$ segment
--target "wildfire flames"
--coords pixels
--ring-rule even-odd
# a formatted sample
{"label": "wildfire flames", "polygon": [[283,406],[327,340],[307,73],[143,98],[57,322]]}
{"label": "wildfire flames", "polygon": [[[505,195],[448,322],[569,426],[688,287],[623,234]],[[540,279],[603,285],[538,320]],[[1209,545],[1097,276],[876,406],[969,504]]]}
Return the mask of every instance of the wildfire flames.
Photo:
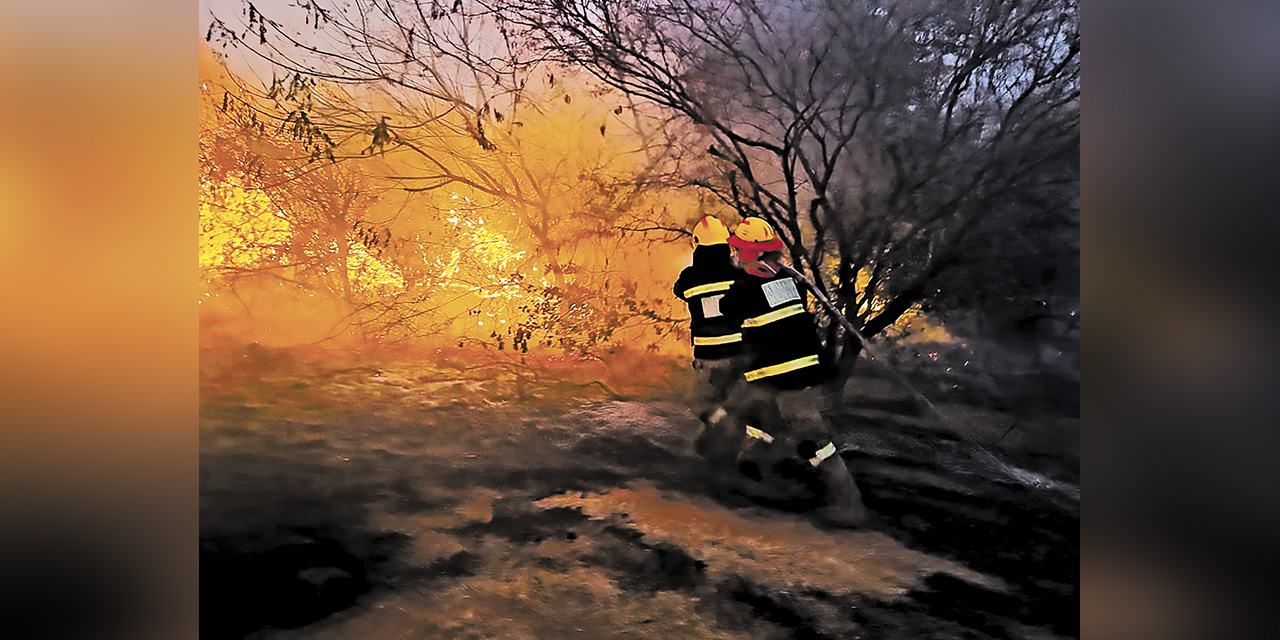
{"label": "wildfire flames", "polygon": [[[405,160],[373,154],[330,162],[307,155],[307,141],[298,139],[296,115],[281,116],[243,90],[235,77],[207,53],[202,58],[200,265],[202,272],[198,301],[205,313],[243,319],[256,340],[356,339],[379,342],[430,340],[522,350],[540,346],[582,354],[619,343],[644,344],[650,349],[679,349],[682,315],[667,289],[689,253],[687,244],[642,242],[609,229],[634,211],[608,211],[602,198],[601,175],[580,167],[569,178],[565,169],[511,179],[512,191],[555,184],[555,192],[537,201],[484,189],[474,178],[427,190],[406,187],[385,176],[414,170]],[[523,137],[539,141],[539,153],[561,153],[559,163],[590,162],[606,167],[626,150],[610,146],[595,129],[582,132],[582,140],[564,139],[559,122],[546,122],[542,132],[531,118],[520,123]],[[486,151],[460,138],[443,142],[451,153],[467,153],[457,163],[491,162]],[[652,195],[636,200],[650,211],[677,210],[679,203]],[[572,108],[595,113],[605,108],[575,103]],[[559,148],[547,148],[547,139],[558,139]]]}

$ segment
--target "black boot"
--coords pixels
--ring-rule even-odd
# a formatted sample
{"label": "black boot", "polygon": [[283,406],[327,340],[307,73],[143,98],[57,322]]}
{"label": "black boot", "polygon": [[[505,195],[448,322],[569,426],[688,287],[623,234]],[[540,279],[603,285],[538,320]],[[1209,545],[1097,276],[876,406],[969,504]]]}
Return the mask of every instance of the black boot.
{"label": "black boot", "polygon": [[833,526],[847,528],[855,528],[865,526],[869,520],[867,511],[862,501],[860,492],[842,458],[837,454],[829,457],[819,464],[818,470],[827,488],[827,504],[816,511],[819,522]]}

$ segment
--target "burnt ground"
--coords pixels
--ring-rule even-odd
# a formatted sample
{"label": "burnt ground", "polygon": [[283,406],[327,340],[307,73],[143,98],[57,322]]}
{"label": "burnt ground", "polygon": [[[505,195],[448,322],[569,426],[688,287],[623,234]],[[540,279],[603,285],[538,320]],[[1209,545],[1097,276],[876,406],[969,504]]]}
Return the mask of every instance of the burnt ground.
{"label": "burnt ground", "polygon": [[[201,455],[201,632],[205,640],[371,638],[904,638],[1066,638],[1079,636],[1078,417],[983,408],[959,392],[938,397],[945,422],[924,413],[884,379],[855,380],[853,394],[832,415],[839,445],[875,518],[858,530],[825,528],[793,504],[765,504],[715,491],[691,444],[699,425],[681,397],[660,386],[625,390],[583,378],[551,383],[508,366],[470,368],[446,358],[399,364],[358,364],[254,347],[202,356]],[[1051,381],[1029,385],[1043,394]],[[565,363],[587,372],[591,363]]]}

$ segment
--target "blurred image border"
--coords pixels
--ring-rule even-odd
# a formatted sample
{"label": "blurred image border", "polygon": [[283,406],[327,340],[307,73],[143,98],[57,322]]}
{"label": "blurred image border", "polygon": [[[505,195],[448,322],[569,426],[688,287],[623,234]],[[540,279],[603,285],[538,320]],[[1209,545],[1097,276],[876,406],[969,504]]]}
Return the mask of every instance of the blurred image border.
{"label": "blurred image border", "polygon": [[1280,22],[1280,13],[1265,3],[1103,2],[1085,2],[1082,13],[1083,136],[1082,223],[1082,338],[1082,630],[1085,637],[1149,638],[1258,637],[1271,626],[1260,589],[1275,564],[1280,520],[1270,488],[1277,485],[1275,417],[1276,300],[1270,274],[1274,272],[1274,154],[1280,98],[1280,43],[1269,36]]}
{"label": "blurred image border", "polygon": [[[0,313],[0,449],[1,595],[20,628],[46,609],[71,623],[44,628],[42,637],[184,638],[197,634],[198,436],[195,161],[198,2],[8,3],[0,12],[0,279],[7,301]],[[1083,109],[1082,337],[1083,510],[1082,629],[1088,638],[1252,637],[1266,631],[1260,586],[1275,563],[1280,520],[1270,488],[1278,485],[1274,452],[1276,326],[1274,271],[1276,113],[1280,113],[1280,44],[1273,36],[1280,14],[1270,4],[1085,0],[1082,13]]]}
{"label": "blurred image border", "polygon": [[0,478],[0,599],[8,637],[176,639],[197,637],[198,437],[196,262],[197,3],[150,0],[101,3],[79,0],[53,3],[7,3],[0,10],[0,282],[7,299],[0,312]]}

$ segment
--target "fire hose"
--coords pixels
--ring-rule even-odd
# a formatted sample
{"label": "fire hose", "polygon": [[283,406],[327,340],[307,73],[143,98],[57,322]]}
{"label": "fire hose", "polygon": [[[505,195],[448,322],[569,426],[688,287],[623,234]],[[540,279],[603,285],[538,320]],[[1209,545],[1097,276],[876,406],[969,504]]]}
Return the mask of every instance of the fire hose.
{"label": "fire hose", "polygon": [[[826,297],[816,286],[791,266],[786,264],[779,264],[779,270],[801,283],[809,290],[832,318],[840,323],[843,328],[858,339],[863,350],[869,354],[872,360],[880,362],[894,377],[901,384],[911,393],[912,397],[930,410],[945,426],[952,427],[949,418],[911,384],[901,372],[890,364],[888,360],[872,349],[868,340]],[[962,432],[956,431],[961,437],[965,437]],[[971,442],[975,447],[979,445]]]}
{"label": "fire hose", "polygon": [[1014,468],[996,456],[955,425],[951,420],[909,382],[904,375],[885,358],[872,349],[867,339],[830,301],[814,284],[789,265],[780,263],[776,269],[769,269],[775,273],[781,271],[804,285],[832,318],[840,323],[843,328],[858,339],[862,347],[873,360],[880,362],[891,375],[910,392],[913,398],[929,409],[943,427],[973,449],[976,454],[995,470],[1009,477],[1038,487],[1063,491],[1079,500],[1079,489],[1031,472]]}

